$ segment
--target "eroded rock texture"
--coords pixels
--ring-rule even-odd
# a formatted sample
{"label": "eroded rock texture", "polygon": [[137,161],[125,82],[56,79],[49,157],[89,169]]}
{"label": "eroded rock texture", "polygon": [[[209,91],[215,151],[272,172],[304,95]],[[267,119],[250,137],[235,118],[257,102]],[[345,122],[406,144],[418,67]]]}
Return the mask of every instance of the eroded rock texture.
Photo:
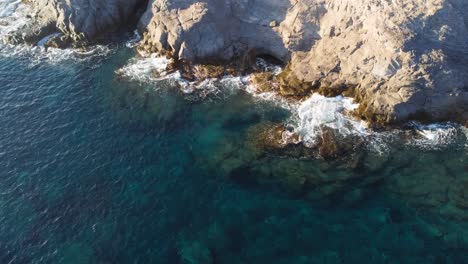
{"label": "eroded rock texture", "polygon": [[[115,32],[131,23],[139,18],[141,14],[140,9],[146,7],[147,0],[101,0],[97,1],[93,0],[28,0],[27,2],[31,5],[33,13],[31,23],[27,25],[19,31],[9,37],[11,42],[24,42],[35,44],[46,36],[57,32],[64,34],[61,36],[57,35],[54,41],[59,47],[70,43],[83,42],[91,42],[109,37],[111,33]],[[57,39],[60,36],[61,40]]]}
{"label": "eroded rock texture", "polygon": [[288,64],[287,71],[283,74],[280,87],[284,93],[296,96],[307,96],[310,91],[325,91],[331,95],[347,90],[347,95],[353,95],[361,104],[359,111],[361,117],[378,124],[398,123],[409,119],[428,120],[454,120],[468,125],[468,8],[463,0],[292,0],[149,0],[67,0],[25,0],[31,4],[33,12],[31,23],[8,37],[8,41],[15,43],[22,42],[36,44],[46,36],[59,32],[44,43],[45,46],[64,47],[73,44],[78,47],[90,42],[109,39],[109,34],[130,25],[137,20],[144,37],[140,48],[146,51],[163,53],[188,62],[220,62],[238,58],[250,60],[252,56],[270,55]]}
{"label": "eroded rock texture", "polygon": [[217,59],[229,60],[237,56],[243,56],[248,50],[255,50],[257,54],[267,54],[289,63],[290,75],[317,88],[352,88],[355,96],[362,104],[360,111],[362,116],[372,121],[380,123],[400,122],[408,119],[453,120],[464,122],[468,119],[468,33],[468,9],[462,0],[394,0],[390,1],[372,0],[357,1],[349,0],[218,0],[152,0],[140,21],[140,28],[147,32],[142,48],[152,52],[166,52],[177,58],[196,62]]}

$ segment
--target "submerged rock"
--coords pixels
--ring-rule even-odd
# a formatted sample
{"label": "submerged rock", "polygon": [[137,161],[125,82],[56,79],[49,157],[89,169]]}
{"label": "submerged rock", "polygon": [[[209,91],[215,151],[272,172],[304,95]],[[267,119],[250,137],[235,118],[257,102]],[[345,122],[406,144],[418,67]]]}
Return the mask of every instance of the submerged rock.
{"label": "submerged rock", "polygon": [[[387,192],[395,195],[404,200],[411,206],[435,212],[447,218],[466,221],[468,220],[468,196],[467,192],[468,182],[468,171],[463,170],[464,158],[457,150],[452,153],[446,153],[444,158],[440,157],[438,153],[422,153],[419,151],[405,149],[404,154],[394,153],[386,166],[387,168],[382,173],[385,178],[384,187]],[[456,161],[450,164],[445,164],[445,159],[449,160],[452,159]],[[459,159],[453,158],[455,156],[459,157]]]}
{"label": "submerged rock", "polygon": [[[357,137],[340,135],[338,131],[325,127],[321,129],[321,135],[314,146],[306,146],[301,142],[301,138],[283,125],[270,123],[262,123],[249,129],[247,134],[245,151],[256,153],[255,159],[245,162],[241,170],[235,171],[230,178],[242,184],[256,184],[262,186],[268,186],[280,189],[294,195],[299,195],[307,200],[314,201],[339,197],[340,201],[347,204],[355,203],[364,197],[366,193],[365,188],[382,180],[378,175],[368,172],[373,172],[364,165],[368,158],[363,147],[363,140]],[[355,192],[349,192],[350,189],[360,190]]]}
{"label": "submerged rock", "polygon": [[184,245],[179,251],[180,263],[187,264],[209,264],[214,263],[212,255],[210,249],[200,243],[200,242],[196,241],[188,245]]}
{"label": "submerged rock", "polygon": [[323,127],[317,141],[318,141],[316,146],[321,157],[328,160],[333,159],[337,159],[345,157],[347,159],[360,152],[359,148],[363,143],[363,139],[358,136],[349,135],[345,136],[341,135],[337,130],[331,129],[327,127]]}
{"label": "submerged rock", "polygon": [[258,150],[255,152],[262,152],[266,150],[272,151],[286,148],[286,147],[294,145],[298,145],[301,141],[298,135],[288,130],[289,129],[282,124],[266,123],[261,123],[261,124],[251,127],[247,133],[247,144],[253,149]]}

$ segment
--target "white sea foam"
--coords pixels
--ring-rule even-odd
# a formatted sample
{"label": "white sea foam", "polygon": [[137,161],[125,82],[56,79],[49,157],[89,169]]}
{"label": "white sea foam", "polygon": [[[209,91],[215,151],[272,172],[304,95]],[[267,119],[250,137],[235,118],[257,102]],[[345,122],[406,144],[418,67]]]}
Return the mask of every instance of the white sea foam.
{"label": "white sea foam", "polygon": [[201,81],[195,81],[193,82],[183,79],[179,71],[168,73],[166,72],[167,67],[171,62],[172,60],[152,54],[146,57],[139,57],[131,59],[127,65],[116,71],[116,73],[129,79],[132,80],[144,83],[155,83],[160,81],[167,80],[177,83],[182,92],[188,95],[196,95],[196,99],[205,98],[210,95],[213,96],[221,95],[221,87],[226,87],[232,89],[239,89],[247,84],[246,79],[242,77],[226,76],[220,79],[208,79]]}
{"label": "white sea foam", "polygon": [[168,58],[152,55],[150,57],[142,58],[135,58],[131,59],[127,65],[117,71],[117,73],[132,80],[143,82],[147,82],[158,81],[164,78],[176,78],[176,75],[166,75],[166,69],[171,60],[167,59]]}
{"label": "white sea foam", "polygon": [[18,45],[0,45],[0,56],[6,57],[23,58],[27,60],[31,66],[34,66],[44,62],[52,64],[56,64],[71,60],[77,62],[82,62],[90,60],[91,58],[104,57],[112,52],[112,49],[107,46],[101,45],[95,45],[84,51],[76,49],[67,49],[47,48],[36,46],[32,46],[22,44]]}
{"label": "white sea foam", "polygon": [[465,149],[468,149],[468,127],[466,127],[462,126],[461,129],[461,130],[464,135],[465,139],[465,146],[464,144]]}
{"label": "white sea foam", "polygon": [[29,20],[28,15],[30,12],[28,5],[24,4],[22,0],[0,0],[0,39],[6,35],[18,29],[26,24]]}
{"label": "white sea foam", "polygon": [[440,123],[425,125],[415,122],[411,122],[410,124],[418,134],[416,138],[411,141],[411,144],[424,148],[437,148],[450,145],[459,142],[459,140],[465,140],[465,147],[466,145],[466,134],[463,127],[452,123]]}
{"label": "white sea foam", "polygon": [[208,98],[222,98],[230,91],[235,91],[241,89],[246,85],[242,77],[231,76],[227,75],[219,79],[210,78],[202,81],[203,82],[189,82],[179,77],[177,80],[180,86],[182,92],[188,95],[193,95],[187,99],[193,99],[198,100]]}
{"label": "white sea foam", "polygon": [[[312,145],[320,131],[321,127],[325,126],[335,129],[344,134],[359,134],[364,135],[367,131],[365,123],[353,119],[345,113],[354,110],[359,106],[350,98],[339,97],[329,98],[315,94],[308,99],[302,102],[286,99],[273,92],[259,93],[255,87],[251,85],[249,76],[242,77],[226,76],[220,79],[208,79],[201,82],[190,82],[182,79],[179,73],[173,73],[165,76],[165,69],[171,60],[153,55],[145,58],[137,58],[131,59],[127,65],[117,71],[117,73],[130,79],[142,82],[150,82],[159,81],[163,79],[171,79],[177,81],[182,91],[187,94],[193,94],[195,93],[201,97],[205,97],[209,95],[215,96],[221,94],[220,89],[228,87],[232,89],[241,89],[249,93],[256,98],[263,101],[268,101],[289,110],[293,113],[289,123],[295,128],[295,132],[299,134],[306,144]],[[257,63],[262,69],[266,69],[277,74],[282,70],[278,66],[268,65],[264,60],[258,60]]]}
{"label": "white sea foam", "polygon": [[52,34],[51,34],[47,36],[40,40],[37,44],[37,46],[42,47],[46,46],[45,45],[50,39],[55,37],[58,36],[62,35],[63,34],[57,32]]}
{"label": "white sea foam", "polygon": [[328,98],[318,94],[314,94],[309,98],[301,103],[297,110],[297,115],[298,121],[295,130],[302,138],[305,144],[309,146],[315,144],[317,136],[320,135],[322,127],[327,127],[335,130],[344,135],[367,135],[368,133],[367,127],[365,122],[355,120],[347,115],[348,112],[356,109],[359,105],[354,103],[352,98],[347,98],[340,96]]}
{"label": "white sea foam", "polygon": [[135,48],[138,44],[142,38],[137,29],[133,32],[133,36],[127,41],[125,45],[129,48]]}
{"label": "white sea foam", "polygon": [[[304,101],[290,100],[283,97],[274,92],[259,92],[255,86],[251,84],[250,76],[237,77],[231,76],[226,76],[220,79],[208,79],[201,82],[190,82],[182,78],[179,72],[166,74],[165,70],[171,60],[153,55],[148,57],[131,59],[127,65],[116,72],[130,79],[142,82],[155,82],[163,80],[171,80],[176,82],[184,93],[188,95],[195,95],[197,99],[220,96],[227,89],[242,89],[258,100],[270,102],[291,112],[291,116],[287,123],[299,135],[306,146],[313,146],[320,135],[323,127],[331,128],[346,136],[351,135],[363,137],[372,151],[383,154],[389,151],[389,144],[396,136],[405,132],[397,129],[383,132],[376,132],[369,129],[366,122],[355,119],[348,114],[359,106],[353,99],[340,96],[334,97],[325,97],[318,94],[314,94]],[[449,144],[455,141],[460,132],[460,128],[452,124],[437,124],[424,126],[413,122],[412,126],[420,137],[411,138],[409,144],[426,148],[437,147]],[[273,65],[268,65],[266,61],[260,60],[256,63],[262,68],[277,74],[281,72],[281,68]],[[468,134],[467,128],[464,133]]]}
{"label": "white sea foam", "polygon": [[23,0],[0,0],[0,56],[7,57],[27,58],[33,66],[42,62],[57,63],[67,60],[82,61],[98,56],[103,56],[108,55],[111,51],[110,47],[99,45],[94,46],[85,51],[74,49],[66,49],[44,48],[43,46],[47,40],[60,33],[51,34],[40,41],[37,46],[31,46],[23,44],[15,45],[4,43],[3,39],[9,34],[16,31],[30,22],[30,6],[23,3]]}
{"label": "white sea foam", "polygon": [[277,75],[282,72],[283,68],[281,66],[269,63],[265,59],[261,58],[257,58],[256,61],[256,65],[263,71],[271,72],[272,73],[276,75]]}

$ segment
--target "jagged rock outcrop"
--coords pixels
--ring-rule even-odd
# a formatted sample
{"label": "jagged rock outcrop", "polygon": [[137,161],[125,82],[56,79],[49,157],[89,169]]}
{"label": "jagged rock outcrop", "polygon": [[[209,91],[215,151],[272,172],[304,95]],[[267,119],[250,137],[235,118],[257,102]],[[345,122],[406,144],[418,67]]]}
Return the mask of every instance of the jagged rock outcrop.
{"label": "jagged rock outcrop", "polygon": [[217,62],[260,55],[270,55],[288,64],[287,70],[281,75],[279,88],[283,94],[302,97],[313,91],[324,91],[331,96],[346,90],[346,95],[353,95],[361,104],[358,115],[372,122],[382,124],[402,122],[409,119],[428,120],[454,120],[468,125],[468,26],[468,7],[463,0],[303,0],[148,0],[63,0],[25,0],[33,7],[32,22],[6,38],[13,43],[24,42],[35,44],[48,35],[58,32],[49,39],[39,43],[46,46],[63,47],[73,44],[79,47],[88,43],[109,39],[109,34],[130,25],[132,21],[139,20],[139,29],[145,33],[140,48],[146,51],[168,54],[179,60],[190,62]]}
{"label": "jagged rock outcrop", "polygon": [[137,21],[146,7],[147,0],[101,0],[97,1],[93,0],[26,0],[33,12],[31,22],[14,34],[8,36],[8,41],[13,43],[24,42],[35,44],[44,37],[57,32],[62,34],[57,34],[52,41],[56,46],[64,46],[71,43],[92,42],[108,38],[110,34]]}
{"label": "jagged rock outcrop", "polygon": [[140,28],[146,32],[142,47],[149,52],[167,52],[176,58],[195,62],[217,59],[228,60],[252,50],[259,54],[271,55],[289,64],[290,79],[310,84],[314,88],[330,89],[347,87],[353,90],[353,94],[361,102],[360,115],[376,123],[394,123],[409,119],[452,120],[468,122],[468,108],[468,7],[460,0],[367,0],[363,1],[347,0],[196,0],[152,0],[140,21]]}

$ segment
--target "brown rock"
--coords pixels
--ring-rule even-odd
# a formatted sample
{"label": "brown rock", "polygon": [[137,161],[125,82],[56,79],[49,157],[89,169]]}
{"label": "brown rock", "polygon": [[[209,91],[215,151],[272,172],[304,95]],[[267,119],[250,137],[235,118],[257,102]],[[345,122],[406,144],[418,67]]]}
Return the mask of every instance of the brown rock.
{"label": "brown rock", "polygon": [[260,72],[256,73],[251,74],[251,82],[257,89],[257,91],[262,92],[268,92],[277,91],[278,87],[278,83],[276,82],[275,81],[274,76],[272,73],[268,72]]}

